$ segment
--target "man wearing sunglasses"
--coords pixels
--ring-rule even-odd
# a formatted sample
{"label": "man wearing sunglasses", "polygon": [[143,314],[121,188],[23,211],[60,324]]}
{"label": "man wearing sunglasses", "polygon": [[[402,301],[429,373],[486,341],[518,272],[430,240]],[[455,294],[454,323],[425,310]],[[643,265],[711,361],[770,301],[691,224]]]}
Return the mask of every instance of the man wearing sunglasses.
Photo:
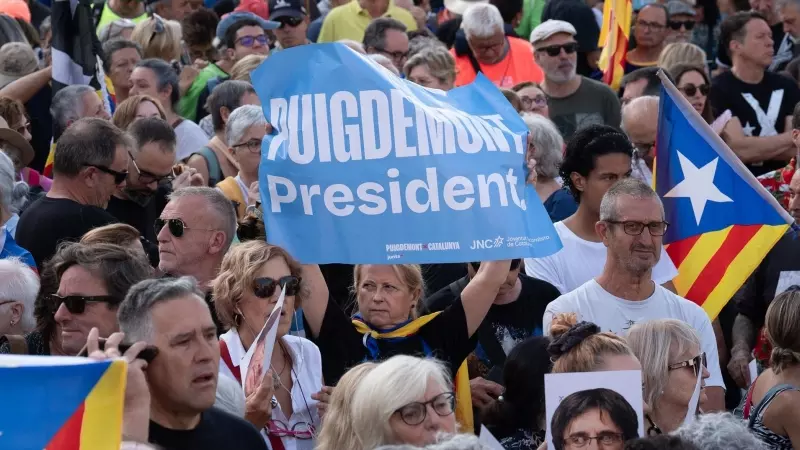
{"label": "man wearing sunglasses", "polygon": [[694,7],[681,0],[671,0],[666,5],[669,15],[667,43],[687,43],[691,42],[693,28],[694,30],[696,13]]}
{"label": "man wearing sunglasses", "polygon": [[269,0],[269,9],[270,13],[269,20],[281,24],[274,32],[277,40],[278,41],[273,51],[294,47],[311,43],[306,37],[309,25],[309,17],[303,0]]}
{"label": "man wearing sunglasses", "polygon": [[603,329],[622,336],[635,324],[657,319],[675,319],[688,323],[700,335],[701,349],[707,356],[709,377],[706,383],[707,402],[703,411],[722,411],[724,407],[724,384],[720,368],[716,338],[710,319],[700,306],[675,294],[653,281],[653,269],[660,260],[670,258],[662,252],[663,238],[669,225],[665,220],[662,201],[649,185],[635,178],[626,178],[613,185],[602,198],[599,220],[595,225],[595,231],[601,237],[607,253],[606,263],[601,273],[573,291],[561,296],[547,306],[543,319],[545,333],[549,335],[549,327],[554,316],[561,313],[577,313],[579,321],[593,322]]}
{"label": "man wearing sunglasses", "polygon": [[605,84],[577,74],[577,62],[579,45],[575,37],[577,33],[573,25],[562,20],[548,20],[537,26],[531,34],[530,39],[534,49],[534,59],[544,73],[544,80],[540,86],[546,95],[550,119],[555,123],[565,140],[569,140],[579,129],[592,124],[602,124],[616,127],[620,126],[620,104],[614,92]]}
{"label": "man wearing sunglasses", "polygon": [[126,135],[107,120],[95,118],[84,118],[73,123],[58,139],[53,167],[54,175],[50,191],[27,208],[20,218],[16,235],[17,243],[31,252],[38,268],[56,252],[56,245],[62,241],[75,241],[93,228],[118,221],[105,210],[112,195],[120,187],[124,185],[128,175],[128,153],[132,148],[131,141]]}

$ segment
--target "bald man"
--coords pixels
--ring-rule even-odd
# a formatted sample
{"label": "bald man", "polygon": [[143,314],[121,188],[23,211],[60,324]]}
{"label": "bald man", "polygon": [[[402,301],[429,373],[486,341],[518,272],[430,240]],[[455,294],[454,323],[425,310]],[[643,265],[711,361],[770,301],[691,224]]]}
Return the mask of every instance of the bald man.
{"label": "bald man", "polygon": [[622,127],[636,148],[632,164],[632,176],[652,185],[652,173],[654,157],[654,149],[657,136],[657,131],[659,108],[659,98],[655,96],[643,96],[631,100],[622,110]]}

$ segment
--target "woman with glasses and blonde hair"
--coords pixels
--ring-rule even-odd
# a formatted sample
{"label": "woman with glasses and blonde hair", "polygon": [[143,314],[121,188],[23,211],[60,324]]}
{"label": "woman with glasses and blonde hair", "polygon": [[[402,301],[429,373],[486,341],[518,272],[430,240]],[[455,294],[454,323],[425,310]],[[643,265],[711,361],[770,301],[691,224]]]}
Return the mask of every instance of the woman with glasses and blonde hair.
{"label": "woman with glasses and blonde hair", "polygon": [[767,310],[765,320],[765,334],[772,347],[770,359],[770,367],[755,380],[748,391],[744,409],[744,417],[751,432],[763,442],[769,449],[778,450],[800,449],[800,287],[792,286],[789,290],[778,295],[770,304]]}
{"label": "woman with glasses and blonde hair", "polygon": [[[290,450],[313,450],[315,433],[320,421],[316,401],[310,397],[322,388],[322,371],[319,348],[308,340],[288,334],[295,309],[301,306],[307,295],[307,289],[301,277],[301,267],[285,250],[262,241],[250,241],[231,248],[223,260],[218,276],[211,284],[217,316],[229,331],[220,336],[220,374],[244,383],[246,409],[245,418],[258,428],[272,449],[283,448]],[[283,307],[277,326],[276,340],[270,361],[261,362],[268,368],[263,379],[249,380],[248,374],[241,371],[243,360],[269,317],[284,288],[286,292]],[[250,365],[256,364],[257,355],[253,354]],[[256,346],[255,353],[263,351]]]}
{"label": "woman with glasses and blonde hair", "polygon": [[[682,321],[671,319],[659,319],[636,324],[628,330],[627,341],[642,365],[642,373],[644,384],[644,401],[652,408],[652,412],[646,415],[648,426],[648,434],[670,433],[678,429],[683,423],[690,408],[696,412],[698,406],[706,401],[706,396],[702,381],[710,376],[706,366],[705,354],[701,350],[700,338],[690,326]],[[699,376],[701,388],[698,404],[692,405],[691,401]]]}
{"label": "woman with glasses and blonde hair", "polygon": [[128,127],[136,120],[141,118],[158,117],[166,121],[166,114],[159,101],[148,95],[134,95],[121,102],[116,108],[112,120],[115,126],[124,131],[127,131]]}
{"label": "woman with glasses and blonde hair", "polygon": [[[303,313],[308,326],[305,330],[319,347],[323,358],[323,372],[326,383],[332,387],[348,369],[364,361],[380,361],[395,355],[426,355],[440,358],[455,381],[455,389],[458,399],[456,412],[460,423],[465,429],[472,429],[472,405],[465,358],[476,348],[472,339],[509,274],[512,261],[481,262],[477,271],[457,299],[443,311],[419,317],[418,309],[424,297],[424,284],[420,266],[413,264],[380,265],[370,264],[356,265],[354,269],[354,288],[358,312],[350,318],[329,294],[327,286],[318,265],[304,266],[304,280],[308,280],[311,292],[303,306]],[[328,393],[322,391],[314,397],[327,403]]]}

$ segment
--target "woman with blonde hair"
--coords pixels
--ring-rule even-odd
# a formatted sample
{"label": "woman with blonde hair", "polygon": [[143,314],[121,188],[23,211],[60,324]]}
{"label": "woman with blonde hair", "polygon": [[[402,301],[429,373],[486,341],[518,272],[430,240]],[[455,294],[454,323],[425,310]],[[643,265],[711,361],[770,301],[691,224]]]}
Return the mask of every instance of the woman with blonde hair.
{"label": "woman with blonde hair", "polygon": [[707,56],[705,51],[696,45],[685,42],[667,44],[660,54],[657,62],[657,66],[666,70],[679,64],[686,64],[703,67],[706,67]]}
{"label": "woman with blonde hair", "polygon": [[370,361],[358,365],[347,371],[341,378],[331,394],[325,410],[321,410],[324,403],[319,403],[321,415],[325,415],[317,441],[315,450],[328,450],[351,449],[356,448],[352,417],[351,413],[354,393],[358,385],[364,377],[379,365]]}
{"label": "woman with blonde hair", "polygon": [[182,50],[181,41],[182,37],[180,23],[170,20],[166,20],[157,15],[153,16],[136,24],[131,35],[131,40],[139,44],[142,49],[142,59],[155,58],[170,62],[180,60]]}
{"label": "woman with blonde hair", "polygon": [[690,405],[699,374],[703,380],[710,376],[705,366],[705,356],[701,350],[700,340],[696,332],[685,322],[672,319],[658,319],[634,325],[628,332],[627,340],[633,351],[641,363],[644,386],[644,400],[652,409],[652,413],[646,415],[649,425],[648,434],[671,433],[679,428],[687,415],[688,408],[696,408],[707,399],[703,388],[697,405]]}
{"label": "woman with blonde hair", "polygon": [[166,115],[159,101],[148,95],[135,95],[128,98],[117,106],[113,116],[112,121],[118,128],[125,131],[136,119],[151,117],[159,117],[163,120],[166,120]]}
{"label": "woman with blonde hair", "polygon": [[561,313],[552,318],[550,330],[551,342],[547,349],[553,363],[552,373],[592,372],[599,371],[641,370],[641,364],[626,341],[622,338],[610,332],[602,332],[596,324],[589,322],[577,322],[577,315],[573,313]]}
{"label": "woman with blonde hair", "polygon": [[403,70],[405,77],[414,83],[427,87],[447,91],[454,87],[456,72],[456,68],[455,59],[445,47],[438,45],[433,45],[422,49],[409,58],[405,64]]}
{"label": "woman with blonde hair", "polygon": [[772,347],[770,359],[770,367],[756,379],[750,388],[746,399],[744,417],[748,422],[749,430],[771,449],[779,450],[788,449],[800,449],[800,287],[792,286],[789,290],[778,295],[769,305],[765,319],[765,334]]}
{"label": "woman with blonde hair", "polygon": [[267,55],[255,54],[250,54],[235,63],[231,70],[230,75],[231,80],[245,81],[252,84],[251,75],[250,77],[251,72],[257,68],[261,63],[267,59]]}
{"label": "woman with blonde hair", "polygon": [[[301,276],[301,267],[285,250],[262,241],[249,241],[231,248],[223,260],[218,277],[211,283],[216,312],[219,319],[229,330],[220,337],[220,374],[235,379],[245,387],[246,419],[260,430],[272,449],[280,447],[301,450],[314,449],[314,439],[320,420],[316,401],[309,396],[322,388],[322,370],[319,349],[309,340],[288,334],[294,316],[294,310],[302,305],[308,294],[306,285]],[[269,369],[263,379],[252,379],[240,370],[249,348],[256,344],[256,338],[264,326],[281,294],[285,290],[284,304],[277,326],[276,342],[270,361],[261,362]],[[258,355],[264,352],[257,347],[249,364],[255,367]]]}
{"label": "woman with blonde hair", "polygon": [[470,391],[465,359],[475,349],[471,339],[488,312],[501,286],[510,274],[511,260],[481,263],[459,298],[443,311],[419,317],[418,310],[423,301],[424,285],[420,266],[412,264],[380,265],[367,264],[354,266],[354,288],[357,304],[357,314],[350,318],[330,296],[327,286],[318,266],[304,266],[304,280],[308,280],[312,292],[303,305],[303,313],[309,326],[306,330],[319,347],[323,357],[323,372],[326,383],[333,386],[348,369],[364,361],[377,361],[399,354],[435,355],[443,360],[451,375],[455,377],[456,392],[458,396],[457,413],[461,425],[467,429],[472,428],[472,413]]}

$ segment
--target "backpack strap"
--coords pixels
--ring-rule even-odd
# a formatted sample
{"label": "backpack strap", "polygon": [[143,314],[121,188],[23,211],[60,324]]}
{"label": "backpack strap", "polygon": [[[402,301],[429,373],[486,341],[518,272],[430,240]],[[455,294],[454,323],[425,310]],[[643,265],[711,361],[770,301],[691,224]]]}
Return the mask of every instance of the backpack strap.
{"label": "backpack strap", "polygon": [[26,341],[24,336],[20,335],[15,335],[8,334],[0,336],[0,345],[4,341],[8,342],[10,346],[10,353],[17,355],[25,355],[29,354],[27,341]]}
{"label": "backpack strap", "polygon": [[214,187],[223,179],[223,175],[221,169],[219,161],[215,152],[209,146],[204,146],[197,152],[193,153],[201,156],[206,160],[208,168],[209,178],[207,181],[208,186]]}
{"label": "backpack strap", "polygon": [[246,206],[243,194],[239,184],[234,177],[228,177],[219,182],[216,186],[226,197],[234,203],[236,210],[238,219],[244,218]]}
{"label": "backpack strap", "polygon": [[220,349],[220,355],[222,360],[230,370],[234,376],[237,381],[241,384],[241,372],[239,367],[233,365],[229,350],[227,344],[224,340],[220,339],[219,341]]}

